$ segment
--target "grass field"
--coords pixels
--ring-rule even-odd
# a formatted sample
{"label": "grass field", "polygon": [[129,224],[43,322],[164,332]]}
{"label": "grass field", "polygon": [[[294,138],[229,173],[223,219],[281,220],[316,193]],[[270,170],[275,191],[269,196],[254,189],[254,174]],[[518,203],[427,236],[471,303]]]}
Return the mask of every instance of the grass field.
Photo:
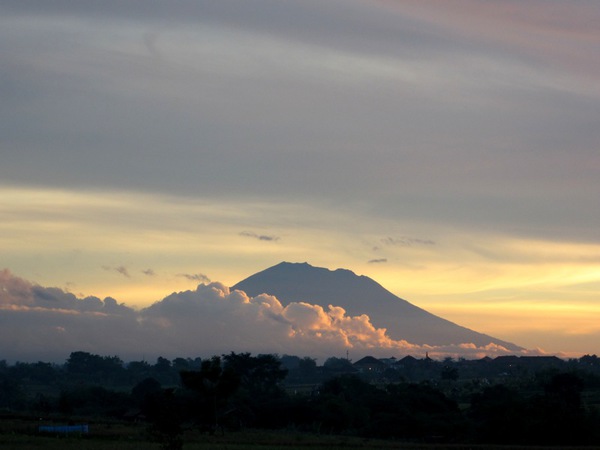
{"label": "grass field", "polygon": [[[346,450],[350,449],[371,450],[385,449],[410,450],[530,450],[567,449],[567,447],[525,447],[519,446],[453,445],[419,444],[372,441],[363,441],[351,439],[341,439],[318,437],[305,440],[292,438],[273,441],[253,440],[254,436],[245,434],[234,439],[227,438],[215,438],[189,442],[184,443],[183,450],[333,450]],[[160,450],[159,444],[150,442],[146,440],[123,440],[101,439],[93,437],[81,438],[66,438],[14,435],[0,435],[0,448],[15,450],[33,449],[56,450],[143,450]],[[584,447],[572,447],[571,450],[582,450]]]}
{"label": "grass field", "polygon": [[[293,432],[275,432],[247,430],[239,432],[233,432],[222,435],[205,435],[190,431],[184,435],[184,450],[358,450],[514,450],[529,450],[566,449],[569,447],[544,447],[502,446],[488,445],[408,443],[404,442],[375,440],[344,436],[335,436]],[[82,436],[44,436],[37,433],[38,422],[32,420],[0,419],[0,448],[14,450],[36,449],[57,450],[160,450],[160,444],[151,441],[143,424],[105,423],[90,423],[90,434]],[[572,447],[571,449],[586,450],[586,447]]]}

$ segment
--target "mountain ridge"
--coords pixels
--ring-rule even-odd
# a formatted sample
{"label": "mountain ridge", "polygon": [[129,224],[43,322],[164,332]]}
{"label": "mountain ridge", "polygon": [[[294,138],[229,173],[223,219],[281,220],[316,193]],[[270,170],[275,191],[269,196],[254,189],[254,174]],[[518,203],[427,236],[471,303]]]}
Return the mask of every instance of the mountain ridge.
{"label": "mountain ridge", "polygon": [[252,296],[263,294],[274,295],[285,306],[293,302],[306,302],[319,305],[326,309],[331,305],[343,307],[348,315],[355,316],[365,314],[369,316],[373,325],[378,328],[386,328],[389,336],[395,340],[405,340],[411,343],[436,346],[447,345],[474,344],[479,347],[490,345],[499,345],[511,351],[520,351],[524,349],[517,345],[467,328],[435,315],[395,295],[374,280],[364,275],[357,275],[349,269],[331,269],[313,266],[306,262],[300,263],[292,263],[284,261],[250,276],[231,287],[232,290],[241,290]]}

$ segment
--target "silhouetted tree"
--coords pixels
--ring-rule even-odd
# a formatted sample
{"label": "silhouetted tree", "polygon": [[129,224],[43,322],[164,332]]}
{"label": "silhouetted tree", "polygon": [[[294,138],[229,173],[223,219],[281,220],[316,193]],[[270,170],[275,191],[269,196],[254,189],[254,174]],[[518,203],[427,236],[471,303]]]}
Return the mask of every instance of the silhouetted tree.
{"label": "silhouetted tree", "polygon": [[125,373],[123,361],[117,356],[101,356],[81,351],[71,352],[71,354],[65,365],[66,371],[72,380],[89,384],[98,383],[109,384],[113,384],[121,381]]}
{"label": "silhouetted tree", "polygon": [[59,399],[59,408],[62,413],[93,416],[122,417],[129,407],[131,398],[125,393],[112,391],[100,386],[89,385],[91,386],[77,385],[75,388],[63,389],[60,394]]}
{"label": "silhouetted tree", "polygon": [[326,359],[323,365],[323,369],[325,373],[331,376],[335,376],[343,374],[348,374],[357,372],[357,371],[352,364],[351,361],[345,358],[331,357]]}
{"label": "silhouetted tree", "polygon": [[530,431],[528,422],[530,413],[526,402],[517,391],[502,385],[495,385],[473,395],[469,412],[469,416],[472,420],[475,434],[475,438],[478,442],[502,444],[521,443],[527,441],[527,435]]}
{"label": "silhouetted tree", "polygon": [[162,383],[166,385],[172,385],[177,384],[180,378],[179,375],[179,371],[174,370],[172,366],[171,361],[163,357],[159,356],[156,362],[152,367],[152,373],[154,377]]}
{"label": "silhouetted tree", "polygon": [[327,432],[359,434],[368,424],[370,417],[370,411],[368,405],[368,398],[374,395],[377,389],[355,375],[341,375],[324,382],[321,388],[318,402],[319,406],[315,416],[320,428]]}
{"label": "silhouetted tree", "polygon": [[17,378],[11,376],[7,373],[0,373],[0,408],[4,408],[9,410],[22,408],[25,404],[25,392],[21,383]]}
{"label": "silhouetted tree", "polygon": [[[375,411],[374,422],[378,420],[382,412],[386,412],[388,421],[392,416],[396,424],[392,429],[380,428],[378,436],[385,437],[386,431],[389,436],[412,439],[432,439],[448,441],[455,440],[464,433],[465,423],[456,402],[450,399],[437,389],[427,384],[402,383],[387,385],[385,397],[378,396],[379,404],[372,404],[371,409]],[[381,405],[387,405],[384,409]]]}
{"label": "silhouetted tree", "polygon": [[152,366],[148,362],[144,361],[130,361],[126,366],[126,370],[127,378],[130,384],[135,384],[143,380],[152,376]]}
{"label": "silhouetted tree", "polygon": [[308,375],[312,375],[316,370],[317,367],[316,358],[304,357],[299,360],[298,367],[299,370]]}
{"label": "silhouetted tree", "polygon": [[180,374],[183,386],[196,394],[190,412],[200,427],[207,428],[213,433],[220,425],[220,419],[227,411],[228,400],[238,387],[240,382],[239,375],[229,368],[223,368],[220,357],[214,356],[212,359],[203,360],[199,371],[182,371]]}
{"label": "silhouetted tree", "polygon": [[[161,446],[162,450],[180,450],[183,446],[182,432],[183,412],[181,401],[175,394],[175,390],[171,388],[167,389],[161,389],[146,393],[144,400],[144,412],[147,417],[150,424],[149,428],[150,434]],[[146,388],[153,384],[148,381]]]}
{"label": "silhouetted tree", "polygon": [[17,362],[14,366],[10,368],[10,373],[16,376],[23,382],[27,382],[37,384],[51,385],[55,383],[58,377],[58,370],[53,364],[39,361],[35,363],[27,363]]}
{"label": "silhouetted tree", "polygon": [[454,381],[458,380],[459,376],[458,368],[449,366],[444,366],[441,371],[441,375],[440,375],[442,380]]}
{"label": "silhouetted tree", "polygon": [[139,407],[144,410],[146,403],[148,399],[160,392],[162,388],[160,383],[154,378],[150,377],[143,380],[137,384],[132,388],[131,395],[132,401]]}
{"label": "silhouetted tree", "polygon": [[233,352],[227,355],[223,355],[224,367],[238,376],[240,381],[240,388],[255,398],[269,396],[278,395],[282,392],[280,384],[285,377],[288,371],[281,367],[281,362],[275,355],[269,354],[261,354],[254,357],[249,353],[243,353],[237,354]]}
{"label": "silhouetted tree", "polygon": [[239,376],[239,387],[232,399],[232,406],[236,409],[238,418],[244,423],[259,427],[270,427],[281,419],[275,415],[281,414],[281,407],[285,394],[281,384],[288,371],[281,367],[281,362],[276,355],[264,354],[253,356],[249,353],[243,353],[237,354],[232,352],[227,355],[223,355],[224,367]]}
{"label": "silhouetted tree", "polygon": [[583,380],[574,373],[557,373],[551,377],[549,381],[544,384],[544,395],[533,399],[534,417],[534,423],[531,429],[536,438],[535,443],[562,444],[582,444],[586,442],[586,437],[589,433],[587,417],[581,402],[581,393],[584,387]]}

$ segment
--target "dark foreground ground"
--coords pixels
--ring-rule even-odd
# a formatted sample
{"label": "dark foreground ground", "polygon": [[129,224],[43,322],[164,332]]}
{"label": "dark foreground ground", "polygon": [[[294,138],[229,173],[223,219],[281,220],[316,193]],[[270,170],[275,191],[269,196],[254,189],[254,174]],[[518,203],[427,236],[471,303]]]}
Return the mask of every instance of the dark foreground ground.
{"label": "dark foreground ground", "polygon": [[[381,449],[420,450],[552,450],[565,449],[590,450],[597,447],[531,446],[514,446],[418,443],[377,440],[343,436],[320,435],[287,431],[272,432],[247,430],[215,435],[208,435],[195,432],[187,432],[184,437],[183,450],[340,450],[344,449],[371,450]],[[34,449],[55,450],[99,450],[103,449],[118,450],[158,450],[162,448],[160,444],[152,441],[145,425],[124,423],[90,423],[90,433],[82,436],[72,435],[68,437],[40,435],[37,431],[38,423],[32,420],[12,419],[0,421],[0,448],[14,450]]]}

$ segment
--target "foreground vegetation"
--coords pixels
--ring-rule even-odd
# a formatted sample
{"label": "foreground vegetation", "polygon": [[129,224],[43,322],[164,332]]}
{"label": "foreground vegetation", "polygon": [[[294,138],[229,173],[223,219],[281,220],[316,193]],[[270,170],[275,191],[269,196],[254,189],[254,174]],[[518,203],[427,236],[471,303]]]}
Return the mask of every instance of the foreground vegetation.
{"label": "foreground vegetation", "polygon": [[[461,361],[405,360],[400,368],[368,357],[354,364],[344,359],[331,358],[320,368],[313,359],[270,355],[230,354],[204,359],[158,359],[155,364],[140,362],[123,363],[119,358],[74,352],[63,366],[43,362],[11,365],[0,363],[0,444],[8,448],[148,449],[206,449],[383,448],[426,449],[499,448],[503,445],[599,447],[600,443],[600,366],[595,356],[567,362],[550,358]],[[90,423],[90,433],[81,435],[40,435],[38,425]]]}
{"label": "foreground vegetation", "polygon": [[[245,430],[221,435],[209,435],[188,431],[184,435],[185,450],[366,450],[527,450],[546,450],[567,449],[578,450],[597,449],[596,446],[585,447],[581,446],[529,446],[478,444],[450,444],[406,442],[394,440],[368,439],[350,436],[335,436],[289,431]],[[147,450],[159,450],[165,447],[153,441],[142,424],[135,424],[92,422],[92,433],[87,436],[77,436],[63,437],[38,435],[29,420],[12,418],[4,421],[0,431],[0,445],[11,450],[39,449],[50,450]],[[14,432],[7,433],[9,426]]]}

